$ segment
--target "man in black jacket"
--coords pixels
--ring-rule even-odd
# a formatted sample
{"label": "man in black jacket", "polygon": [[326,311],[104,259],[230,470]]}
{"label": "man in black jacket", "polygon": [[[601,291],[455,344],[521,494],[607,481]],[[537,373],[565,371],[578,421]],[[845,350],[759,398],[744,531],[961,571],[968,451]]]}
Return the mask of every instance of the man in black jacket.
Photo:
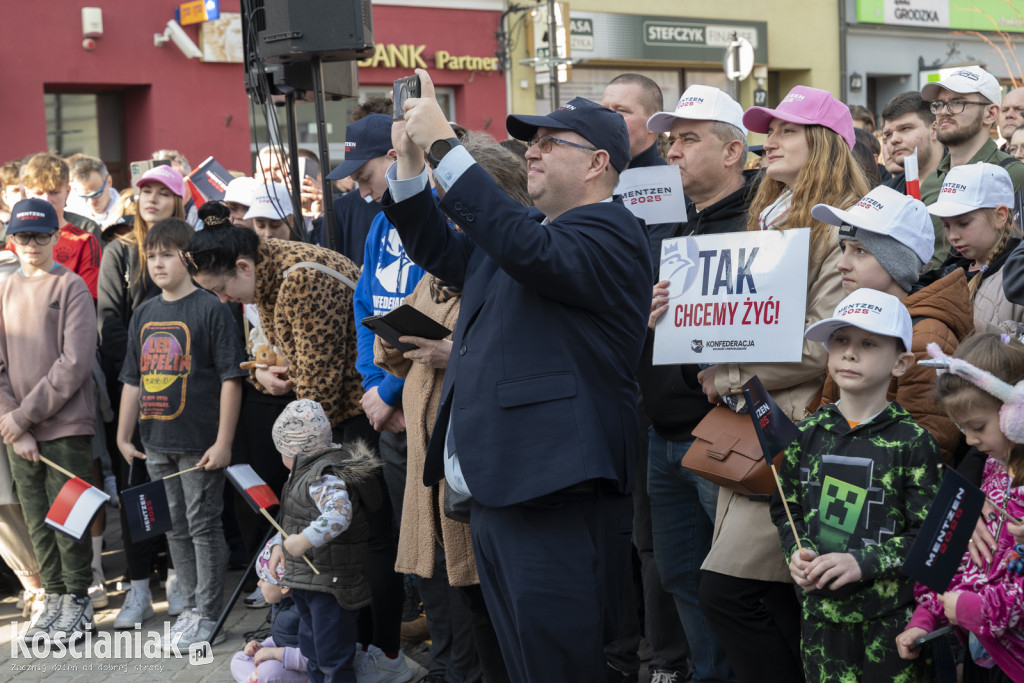
{"label": "man in black jacket", "polygon": [[[650,504],[646,489],[648,463],[647,459],[649,422],[641,404],[638,411],[640,415],[640,437],[634,469],[636,479],[632,490],[633,510],[633,545],[640,561],[642,584],[635,582],[632,572],[628,577],[623,592],[619,631],[615,640],[605,646],[609,683],[636,683],[640,666],[638,650],[641,634],[637,605],[638,598],[643,598],[644,632],[655,654],[649,666],[652,681],[685,679],[688,668],[687,659],[689,653],[684,633],[674,604],[663,588],[654,559]],[[647,128],[647,120],[665,107],[661,89],[655,81],[641,74],[624,73],[614,78],[605,88],[601,101],[602,105],[622,115],[629,135],[631,159],[626,169],[666,166],[666,162],[658,153],[658,133]],[[652,245],[652,262],[657,263],[661,240],[677,230],[680,224],[673,222],[645,226]]]}
{"label": "man in black jacket", "polygon": [[[701,563],[710,548],[717,497],[717,486],[684,470],[679,464],[692,440],[691,431],[711,408],[696,381],[697,365],[652,366],[653,326],[666,310],[667,282],[656,283],[649,330],[638,375],[647,413],[653,424],[649,434],[648,492],[650,496],[655,559],[665,589],[672,595],[687,636],[698,680],[725,681],[732,677],[725,654],[700,611],[697,598]],[[747,154],[746,131],[742,124],[742,107],[719,89],[696,84],[685,91],[674,112],[662,112],[650,118],[647,126],[655,132],[670,132],[669,162],[679,168],[687,201],[687,221],[666,238],[737,231],[745,229],[749,201],[758,178],[757,171],[743,172]]]}

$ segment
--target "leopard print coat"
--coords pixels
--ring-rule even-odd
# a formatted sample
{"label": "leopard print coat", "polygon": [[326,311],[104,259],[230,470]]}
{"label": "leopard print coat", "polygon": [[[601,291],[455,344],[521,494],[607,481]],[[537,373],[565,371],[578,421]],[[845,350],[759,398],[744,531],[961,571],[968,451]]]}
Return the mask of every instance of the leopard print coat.
{"label": "leopard print coat", "polygon": [[299,242],[265,239],[260,242],[255,273],[255,301],[267,342],[278,347],[290,362],[290,374],[295,384],[294,390],[297,398],[315,400],[321,404],[332,425],[336,427],[346,420],[362,414],[360,376],[356,368],[356,338],[352,290],[335,278],[311,268],[300,268],[285,278],[284,273],[292,265],[306,261],[316,262],[332,268],[355,281],[359,279],[360,269],[345,256],[327,249]]}

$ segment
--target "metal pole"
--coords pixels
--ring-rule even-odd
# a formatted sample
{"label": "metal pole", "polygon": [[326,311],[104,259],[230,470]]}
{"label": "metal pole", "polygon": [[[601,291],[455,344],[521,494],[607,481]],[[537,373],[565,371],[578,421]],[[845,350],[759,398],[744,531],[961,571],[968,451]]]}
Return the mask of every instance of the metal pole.
{"label": "metal pole", "polygon": [[331,181],[327,179],[327,169],[330,169],[329,160],[325,112],[322,66],[322,58],[318,55],[314,55],[311,63],[312,69],[315,112],[317,128],[318,147],[322,177],[323,209],[322,228],[326,246],[330,249],[335,250],[337,246],[336,242],[335,221],[332,187]]}
{"label": "metal pole", "polygon": [[548,17],[549,21],[548,34],[549,59],[550,81],[551,104],[552,112],[560,106],[559,85],[558,77],[559,75],[558,65],[553,61],[560,57],[557,45],[557,25],[555,11],[555,0],[548,0]]}
{"label": "metal pole", "polygon": [[299,175],[298,159],[297,123],[295,115],[295,93],[293,90],[286,93],[285,98],[287,134],[288,138],[289,176],[292,180],[290,185],[293,207],[293,217],[295,221],[295,227],[292,232],[301,239],[305,240],[305,234],[302,216],[301,191],[301,185],[302,179]]}

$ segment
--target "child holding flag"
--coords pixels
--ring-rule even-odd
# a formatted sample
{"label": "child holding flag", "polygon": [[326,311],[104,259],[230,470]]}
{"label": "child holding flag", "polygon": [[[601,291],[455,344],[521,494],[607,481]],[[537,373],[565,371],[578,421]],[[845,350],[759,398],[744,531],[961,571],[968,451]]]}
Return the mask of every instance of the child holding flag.
{"label": "child holding flag", "polygon": [[[957,634],[968,644],[963,679],[966,683],[998,683],[1024,680],[1024,630],[1020,618],[1024,602],[1024,579],[1010,569],[1009,562],[1015,559],[1013,529],[1021,529],[996,515],[984,520],[996,543],[990,563],[976,565],[967,551],[945,593],[940,594],[919,583],[914,591],[918,606],[906,630],[897,639],[900,655],[908,659],[918,658],[920,651],[912,646],[914,640],[948,623],[958,627]],[[998,380],[1014,385],[1024,379],[1024,347],[1019,341],[984,333],[965,340],[954,357],[990,374],[988,383],[972,380],[952,369],[941,373],[938,380],[938,398],[941,405],[964,431],[968,445],[986,455],[981,485],[984,495],[999,509],[1004,507],[1010,518],[1020,519],[1024,514],[1024,449],[1019,406],[1005,404],[992,393]]]}
{"label": "child holding flag", "polygon": [[770,508],[794,582],[803,590],[801,648],[806,681],[930,681],[931,669],[922,661],[910,666],[899,658],[894,644],[913,608],[913,581],[898,572],[938,489],[939,449],[934,439],[897,403],[886,398],[891,379],[903,375],[913,362],[911,316],[895,296],[863,287],[840,302],[832,317],[809,326],[804,338],[822,343],[828,353],[828,368],[840,391],[840,401],[825,406],[799,424],[801,436],[786,449],[780,473],[781,488],[794,521],[790,526],[781,497],[776,493]]}
{"label": "child holding flag", "polygon": [[[225,637],[221,632],[215,641],[212,632],[223,603],[223,584],[227,561],[227,547],[221,522],[225,466],[230,465],[232,444],[241,401],[241,377],[248,373],[238,367],[244,359],[239,332],[229,310],[215,296],[194,286],[181,256],[194,230],[182,219],[172,218],[158,222],[146,233],[143,243],[148,274],[162,293],[139,306],[132,316],[121,375],[122,389],[117,437],[118,449],[129,463],[136,458],[144,460],[152,481],[164,478],[172,523],[167,539],[185,609],[171,627],[168,648],[176,639],[178,648],[205,641],[215,644]],[[132,581],[135,598],[150,603],[148,580]],[[145,454],[137,451],[131,439],[137,422]]]}
{"label": "child holding flag", "polygon": [[[331,424],[319,403],[306,399],[290,402],[275,422],[272,434],[285,466],[291,471],[282,494],[282,526],[288,537],[275,536],[269,564],[273,575],[283,562],[286,571],[281,583],[290,588],[299,613],[299,648],[308,661],[308,673],[312,681],[356,682],[355,667],[364,668],[370,659],[380,667],[394,660],[377,662],[384,655],[377,649],[359,653],[361,662],[356,658],[356,611],[371,602],[370,585],[364,573],[369,527],[365,510],[379,508],[384,496],[374,475],[381,466],[378,458],[360,441],[340,446],[332,444]],[[393,682],[408,680],[412,675],[388,677]],[[305,553],[312,567],[299,559]],[[402,668],[408,674],[404,659],[399,660]]]}
{"label": "child holding flag", "polygon": [[40,460],[40,455],[86,481],[92,478],[92,438],[95,420],[92,375],[96,346],[96,316],[91,294],[82,278],[54,260],[53,249],[59,238],[60,225],[55,210],[47,201],[28,198],[15,204],[7,230],[21,267],[0,285],[0,428],[22,510],[40,568],[45,596],[44,609],[33,621],[25,637],[76,638],[92,625],[93,611],[87,592],[92,581],[92,546],[56,532],[44,522],[48,511],[68,477]]}

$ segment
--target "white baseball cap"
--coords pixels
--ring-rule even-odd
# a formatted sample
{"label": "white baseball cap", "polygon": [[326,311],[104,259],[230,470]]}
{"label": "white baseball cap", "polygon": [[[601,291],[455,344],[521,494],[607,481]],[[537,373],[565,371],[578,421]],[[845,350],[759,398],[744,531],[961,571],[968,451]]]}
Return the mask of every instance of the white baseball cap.
{"label": "white baseball cap", "polygon": [[[828,224],[844,227],[840,234],[840,239],[854,239],[861,241],[856,234],[859,229],[891,238],[911,249],[923,263],[928,263],[934,252],[934,229],[926,207],[921,201],[881,184],[873,189],[853,206],[846,210],[819,203],[812,208],[812,217]],[[852,226],[852,230],[844,226]]]}
{"label": "white baseball cap", "polygon": [[912,347],[913,323],[908,310],[898,298],[890,294],[867,288],[860,288],[843,299],[837,306],[832,317],[813,324],[806,331],[804,336],[807,340],[821,342],[827,350],[829,341],[833,333],[842,327],[851,326],[873,333],[900,339],[908,352]]}
{"label": "white baseball cap", "polygon": [[929,213],[940,218],[958,216],[977,209],[1005,206],[1011,209],[1015,206],[1014,190],[1011,178],[1005,169],[997,165],[981,162],[953,167],[947,174],[942,185],[936,202],[927,207]]}
{"label": "white baseball cap", "polygon": [[222,202],[233,202],[247,207],[251,206],[254,193],[257,187],[260,183],[255,178],[243,176],[236,178],[228,183]]}
{"label": "white baseball cap", "polygon": [[678,102],[674,112],[659,112],[649,118],[647,124],[648,129],[654,132],[669,132],[676,119],[717,121],[733,125],[746,135],[748,131],[743,124],[743,108],[727,94],[718,88],[705,85],[691,85],[683,94]]}
{"label": "white baseball cap", "polygon": [[258,217],[274,220],[280,220],[293,213],[291,198],[285,185],[278,182],[257,184],[252,195],[252,202],[243,218],[248,219]]}
{"label": "white baseball cap", "polygon": [[958,94],[978,93],[996,105],[1001,105],[1002,92],[998,82],[992,74],[979,66],[969,66],[957,70],[939,81],[926,84],[921,91],[923,99],[931,101],[936,100],[939,94],[939,88]]}

